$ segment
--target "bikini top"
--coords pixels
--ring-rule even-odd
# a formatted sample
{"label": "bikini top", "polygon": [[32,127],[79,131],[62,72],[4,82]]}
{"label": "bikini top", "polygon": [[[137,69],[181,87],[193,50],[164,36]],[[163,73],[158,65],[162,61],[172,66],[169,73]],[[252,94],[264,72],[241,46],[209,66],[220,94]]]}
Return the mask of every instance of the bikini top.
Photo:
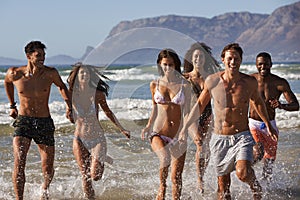
{"label": "bikini top", "polygon": [[80,104],[76,104],[74,107],[74,109],[78,117],[85,118],[91,115],[95,115],[97,114],[96,107],[94,103],[94,100],[92,100],[92,103],[90,105],[88,109],[83,108]]}
{"label": "bikini top", "polygon": [[[185,101],[185,98],[183,88],[183,81],[182,79],[182,83],[180,91],[172,98],[170,102],[178,105],[183,105]],[[154,96],[154,101],[159,104],[163,104],[169,102],[167,101],[166,101],[164,96],[160,93],[159,88],[159,80],[156,87],[156,90]]]}

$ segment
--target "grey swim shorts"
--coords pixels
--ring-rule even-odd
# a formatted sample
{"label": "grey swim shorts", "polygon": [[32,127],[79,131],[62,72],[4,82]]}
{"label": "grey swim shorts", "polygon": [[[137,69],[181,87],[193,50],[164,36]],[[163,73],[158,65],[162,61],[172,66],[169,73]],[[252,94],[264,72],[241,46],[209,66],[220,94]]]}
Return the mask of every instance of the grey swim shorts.
{"label": "grey swim shorts", "polygon": [[248,131],[244,131],[233,135],[221,135],[213,133],[210,142],[211,158],[213,162],[216,167],[217,176],[222,176],[230,173],[235,170],[235,165],[238,160],[247,160],[251,162],[253,161],[253,146],[255,142],[250,132]]}

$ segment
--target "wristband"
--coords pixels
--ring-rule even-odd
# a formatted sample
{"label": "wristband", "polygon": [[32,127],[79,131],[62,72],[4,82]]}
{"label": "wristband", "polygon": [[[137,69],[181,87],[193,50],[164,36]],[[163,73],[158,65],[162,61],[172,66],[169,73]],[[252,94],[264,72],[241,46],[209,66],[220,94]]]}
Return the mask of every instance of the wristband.
{"label": "wristband", "polygon": [[9,108],[12,109],[16,109],[17,107],[16,106],[16,102],[12,103],[14,104],[11,104]]}

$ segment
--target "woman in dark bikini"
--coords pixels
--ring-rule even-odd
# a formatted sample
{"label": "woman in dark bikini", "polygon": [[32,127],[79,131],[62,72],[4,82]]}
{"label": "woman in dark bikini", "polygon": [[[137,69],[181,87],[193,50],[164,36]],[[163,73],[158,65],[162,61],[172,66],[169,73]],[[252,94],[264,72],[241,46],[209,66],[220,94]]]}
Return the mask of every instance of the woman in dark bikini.
{"label": "woman in dark bikini", "polygon": [[108,118],[112,121],[127,138],[130,138],[130,132],[124,129],[108,106],[106,100],[106,95],[107,97],[109,86],[99,77],[106,78],[106,77],[102,75],[94,68],[85,66],[78,62],[73,68],[68,78],[70,96],[72,96],[73,112],[76,127],[75,128],[73,144],[73,151],[80,170],[82,175],[84,195],[89,199],[95,199],[95,193],[92,184],[92,180],[96,181],[101,179],[104,169],[104,162],[112,163],[112,159],[106,155],[107,151],[106,141],[102,127],[100,125],[98,116],[99,110],[99,105]]}
{"label": "woman in dark bikini", "polygon": [[[219,66],[216,60],[212,57],[211,48],[204,43],[195,42],[197,43],[192,44],[190,48],[187,52],[185,56],[184,63],[184,76],[189,80],[192,85],[193,90],[197,98],[198,98],[204,86],[204,81],[207,76],[213,73],[218,71]],[[198,124],[193,124],[189,130],[189,132],[196,146],[196,152],[195,157],[197,174],[199,186],[199,190],[202,194],[203,190],[203,177],[207,166],[209,161],[210,152],[209,147],[209,143],[211,135],[208,130],[212,120],[212,108],[210,102],[206,107],[204,111],[199,118]],[[194,102],[195,104],[197,99],[196,98]]]}
{"label": "woman in dark bikini", "polygon": [[184,121],[189,111],[190,103],[191,88],[189,82],[182,76],[180,68],[181,62],[177,54],[171,49],[164,49],[158,54],[157,62],[158,70],[161,76],[158,80],[153,80],[150,84],[150,88],[152,95],[152,111],[146,126],[142,131],[141,135],[142,139],[149,137],[152,149],[157,155],[160,161],[160,168],[159,172],[160,182],[158,193],[156,197],[156,200],[165,199],[166,187],[166,181],[168,174],[170,164],[171,165],[172,193],[173,199],[180,199],[182,184],[182,173],[184,165],[186,152],[186,134],[182,135],[178,135],[182,127]]}

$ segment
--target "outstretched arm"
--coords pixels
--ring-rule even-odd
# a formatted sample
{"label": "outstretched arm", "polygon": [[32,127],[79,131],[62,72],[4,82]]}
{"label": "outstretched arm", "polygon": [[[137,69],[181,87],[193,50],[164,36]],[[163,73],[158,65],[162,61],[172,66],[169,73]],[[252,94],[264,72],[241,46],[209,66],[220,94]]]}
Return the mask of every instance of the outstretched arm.
{"label": "outstretched arm", "polygon": [[264,122],[265,123],[269,133],[271,137],[274,141],[277,141],[278,139],[278,134],[276,130],[273,127],[270,122],[268,114],[265,103],[259,93],[257,87],[258,89],[257,83],[256,81],[256,84],[253,85],[255,89],[252,95],[250,100],[256,111],[259,115],[260,117]]}
{"label": "outstretched arm", "polygon": [[123,127],[118,120],[112,111],[109,107],[107,103],[105,94],[103,92],[97,91],[96,93],[97,97],[96,98],[98,102],[97,102],[100,106],[105,114],[119,129],[122,133],[123,134],[128,138],[130,138],[130,132],[124,128]]}
{"label": "outstretched arm", "polygon": [[72,104],[68,89],[67,88],[65,84],[63,82],[58,72],[55,68],[52,69],[53,77],[53,83],[57,86],[62,97],[65,100],[66,104],[66,116],[73,124],[74,122],[74,121],[72,113]]}
{"label": "outstretched arm", "polygon": [[[190,126],[196,121],[197,121],[199,117],[204,110],[206,106],[210,101],[211,100],[211,96],[208,89],[207,88],[205,83],[204,88],[199,97],[197,101],[188,115],[186,120],[185,121],[182,129],[180,132],[179,136],[184,135],[187,131]],[[184,140],[184,138],[179,138],[179,140]]]}

